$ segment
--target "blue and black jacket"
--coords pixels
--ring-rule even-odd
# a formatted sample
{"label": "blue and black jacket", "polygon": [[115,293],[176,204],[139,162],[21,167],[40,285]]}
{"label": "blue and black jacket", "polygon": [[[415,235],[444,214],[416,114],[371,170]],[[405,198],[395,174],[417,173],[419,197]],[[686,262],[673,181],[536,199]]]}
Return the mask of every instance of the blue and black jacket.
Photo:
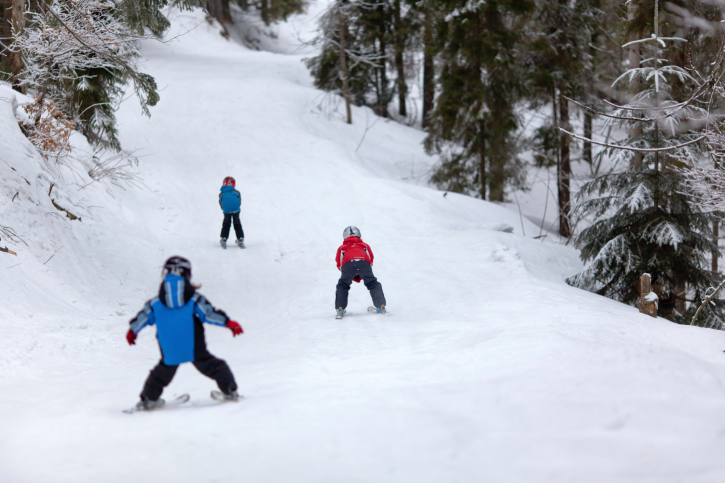
{"label": "blue and black jacket", "polygon": [[203,295],[197,293],[192,285],[185,278],[168,273],[160,287],[158,296],[148,301],[134,319],[130,321],[131,330],[135,335],[147,326],[157,325],[157,336],[164,364],[175,365],[204,358],[208,354],[205,342],[203,322],[225,327],[229,319],[225,312],[214,308]]}
{"label": "blue and black jacket", "polygon": [[222,186],[220,190],[219,199],[220,206],[225,214],[239,213],[241,208],[241,196],[239,191],[232,186]]}

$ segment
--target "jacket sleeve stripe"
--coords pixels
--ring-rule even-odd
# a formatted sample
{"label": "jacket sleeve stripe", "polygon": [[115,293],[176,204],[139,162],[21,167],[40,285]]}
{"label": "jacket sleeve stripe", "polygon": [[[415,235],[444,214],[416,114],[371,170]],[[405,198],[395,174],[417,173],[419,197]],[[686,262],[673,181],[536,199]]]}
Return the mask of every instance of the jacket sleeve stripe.
{"label": "jacket sleeve stripe", "polygon": [[157,299],[153,299],[153,300],[146,303],[141,311],[137,315],[130,323],[130,327],[133,333],[136,334],[145,327],[151,325],[155,325],[155,319],[151,305],[151,303]]}
{"label": "jacket sleeve stripe", "polygon": [[193,298],[195,302],[194,312],[202,322],[210,323],[214,325],[225,326],[229,319],[224,313],[216,309],[200,294],[196,293]]}

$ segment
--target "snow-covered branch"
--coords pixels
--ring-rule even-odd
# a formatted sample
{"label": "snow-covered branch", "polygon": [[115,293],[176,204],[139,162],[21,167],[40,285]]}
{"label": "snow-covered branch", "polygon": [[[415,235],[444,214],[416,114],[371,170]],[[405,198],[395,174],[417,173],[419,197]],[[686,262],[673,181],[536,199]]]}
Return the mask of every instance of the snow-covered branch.
{"label": "snow-covered branch", "polygon": [[676,145],[659,148],[638,148],[630,146],[605,143],[600,142],[574,134],[560,127],[559,130],[577,139],[595,144],[601,146],[614,149],[618,149],[638,152],[649,153],[669,151],[676,150],[701,141],[707,138],[706,134],[690,141]]}
{"label": "snow-covered branch", "polygon": [[138,41],[141,37],[130,30],[118,16],[118,8],[113,0],[54,0],[39,11],[29,13],[31,26],[20,32],[13,32],[14,41],[10,49],[21,53],[26,67],[23,83],[39,90],[42,96],[53,93],[47,91],[50,85],[66,82],[82,82],[84,78],[92,77],[91,70],[102,70],[112,75],[121,76],[131,80],[145,114],[149,115],[148,106],[154,105],[159,100],[155,82],[152,77],[139,71],[135,61],[138,56]]}

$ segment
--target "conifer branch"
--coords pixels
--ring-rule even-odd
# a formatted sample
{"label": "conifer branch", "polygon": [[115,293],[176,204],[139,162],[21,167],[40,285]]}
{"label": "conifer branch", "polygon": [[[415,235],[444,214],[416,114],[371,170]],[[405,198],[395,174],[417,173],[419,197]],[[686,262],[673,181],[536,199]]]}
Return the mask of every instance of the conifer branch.
{"label": "conifer branch", "polygon": [[[628,121],[647,122],[651,122],[666,118],[672,116],[674,112],[660,118],[638,118],[626,117],[610,115],[594,109],[576,101],[566,96],[562,95],[562,97],[582,108],[596,115],[612,119],[619,120]],[[621,109],[625,110],[630,108],[621,107]]]}
{"label": "conifer branch", "polygon": [[661,148],[632,148],[634,147],[616,145],[598,142],[588,138],[574,134],[562,128],[557,128],[561,131],[577,139],[595,144],[601,146],[609,148],[625,150],[637,152],[647,152],[651,153],[656,152],[672,151],[698,142],[703,140],[708,136],[704,135],[696,139],[678,145]]}

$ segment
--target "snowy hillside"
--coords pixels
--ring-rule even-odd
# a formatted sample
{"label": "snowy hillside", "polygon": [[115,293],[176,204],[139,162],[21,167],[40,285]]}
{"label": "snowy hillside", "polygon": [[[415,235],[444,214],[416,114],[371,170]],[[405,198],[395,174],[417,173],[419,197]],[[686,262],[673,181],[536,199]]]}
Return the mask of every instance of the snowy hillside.
{"label": "snowy hillside", "polygon": [[[147,120],[131,100],[119,112],[122,143],[141,157],[139,186],[124,188],[103,182],[89,184],[82,171],[57,173],[53,165],[35,156],[16,126],[10,102],[0,102],[0,225],[11,226],[27,243],[8,244],[18,255],[0,254],[0,482],[47,482],[716,482],[725,480],[725,334],[644,317],[634,309],[566,285],[563,279],[581,268],[575,249],[534,239],[541,229],[515,212],[490,203],[425,187],[424,174],[435,161],[421,150],[422,133],[355,108],[351,127],[331,107],[330,99],[313,88],[300,54],[282,45],[276,53],[252,50],[226,39],[198,13],[176,14],[170,37],[194,28],[171,44],[145,44],[146,70],[156,78],[163,98]],[[128,320],[157,292],[162,261],[175,253],[190,258],[201,292],[242,324],[246,334],[234,339],[226,328],[206,329],[209,351],[229,362],[245,399],[238,404],[218,403],[207,397],[215,385],[187,364],[180,369],[164,397],[190,392],[192,401],[181,407],[130,415],[120,412],[135,403],[145,378],[160,356],[152,328],[141,331],[136,347],[125,344]],[[370,297],[362,285],[352,287],[348,317],[334,320],[335,256],[345,226],[357,225],[375,253],[375,274],[383,285],[391,314],[369,316]],[[234,176],[243,199],[241,216],[248,248],[222,250],[217,242],[222,219],[216,196],[224,176]],[[47,196],[50,176],[63,178],[56,201],[83,220],[64,219]]]}

